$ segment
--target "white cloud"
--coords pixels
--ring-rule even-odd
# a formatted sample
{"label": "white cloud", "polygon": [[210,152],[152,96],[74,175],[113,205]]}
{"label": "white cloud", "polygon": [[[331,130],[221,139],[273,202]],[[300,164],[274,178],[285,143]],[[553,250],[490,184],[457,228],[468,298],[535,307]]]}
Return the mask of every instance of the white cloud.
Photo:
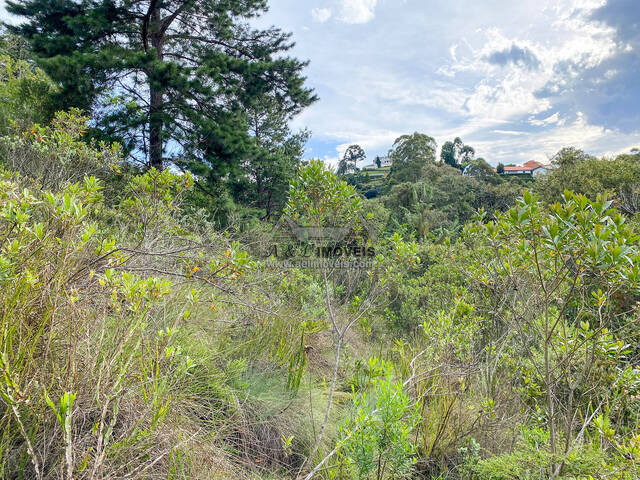
{"label": "white cloud", "polygon": [[532,119],[528,122],[535,126],[542,126],[554,124],[559,123],[560,119],[559,118],[559,112],[556,112],[552,115],[548,116],[548,117],[541,120]]}
{"label": "white cloud", "polygon": [[[552,93],[561,93],[570,79],[579,76],[584,69],[596,67],[613,56],[620,47],[616,43],[613,28],[591,22],[589,17],[592,11],[603,4],[603,0],[553,0],[545,11],[551,14],[550,28],[544,27],[545,15],[540,16],[539,31],[533,34],[527,28],[535,29],[534,25],[508,33],[510,28],[504,25],[479,28],[449,46],[449,60],[438,67],[436,73],[449,79],[448,82],[465,85],[467,90],[473,85],[464,103],[466,122],[456,127],[460,134],[472,136],[498,123],[530,116],[528,123],[538,127],[553,128],[564,127],[566,120],[558,111],[539,120],[536,116],[553,108],[552,99],[539,97],[536,93],[545,88]],[[520,71],[507,65],[491,65],[486,60],[493,53],[509,49],[514,45],[529,51],[541,63],[535,71]],[[460,55],[459,46],[461,42],[469,47]],[[503,130],[494,132],[506,135],[514,135]],[[617,71],[606,72],[611,77],[615,76]],[[469,84],[472,78],[476,79],[475,85]],[[554,2],[562,3],[560,9]]]}
{"label": "white cloud", "polygon": [[0,0],[0,22],[6,23],[10,25],[17,25],[19,24],[24,20],[20,17],[15,16],[9,14],[6,10],[6,4],[5,0]]}
{"label": "white cloud", "polygon": [[341,5],[339,19],[343,22],[353,24],[364,24],[374,19],[377,0],[341,0]]}
{"label": "white cloud", "polygon": [[327,8],[314,8],[311,10],[311,14],[314,20],[320,23],[323,23],[327,21],[331,18],[332,14],[332,13],[331,9]]}
{"label": "white cloud", "polygon": [[517,116],[524,115],[528,113],[537,114],[547,111],[551,108],[551,104],[548,100],[536,98],[534,91],[545,83],[530,73],[515,70],[496,82],[484,81],[477,85],[474,92],[467,98],[464,107],[470,116],[483,120],[480,126],[489,126],[497,122],[511,119]]}
{"label": "white cloud", "polygon": [[527,132],[523,131],[506,130],[496,129],[491,132],[503,135],[519,136],[523,135],[527,135]]}

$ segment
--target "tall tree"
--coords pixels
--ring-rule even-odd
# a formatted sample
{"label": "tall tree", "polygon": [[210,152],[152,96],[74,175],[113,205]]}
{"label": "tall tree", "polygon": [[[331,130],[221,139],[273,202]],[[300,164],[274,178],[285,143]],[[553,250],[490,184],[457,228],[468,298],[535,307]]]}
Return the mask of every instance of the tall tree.
{"label": "tall tree", "polygon": [[442,162],[456,168],[462,168],[473,161],[475,156],[475,149],[472,147],[463,143],[460,137],[456,137],[453,141],[448,141],[443,144],[440,157]]}
{"label": "tall tree", "polygon": [[337,173],[340,175],[345,175],[346,173],[353,172],[357,171],[357,164],[358,162],[366,159],[366,155],[363,149],[359,145],[355,144],[349,146],[346,150],[343,156],[338,165]]}
{"label": "tall tree", "polygon": [[452,141],[448,141],[443,144],[441,151],[441,161],[448,165],[454,167],[458,167],[458,157],[462,148],[463,144],[460,138],[456,137],[452,143]]}
{"label": "tall tree", "polygon": [[494,175],[494,171],[492,167],[488,163],[485,159],[480,157],[480,158],[470,161],[467,165],[468,168],[465,168],[465,174],[480,177],[490,177]]}
{"label": "tall tree", "polygon": [[459,159],[459,163],[460,167],[463,167],[470,163],[474,160],[475,156],[475,149],[468,145],[463,145],[460,151]]}
{"label": "tall tree", "polygon": [[582,162],[592,159],[593,157],[581,150],[574,147],[564,147],[555,154],[551,159],[551,163],[557,167],[562,168],[572,168]]}
{"label": "tall tree", "polygon": [[537,177],[531,189],[540,193],[543,202],[551,203],[561,201],[566,190],[582,194],[589,198],[595,198],[600,194],[605,193],[615,199],[614,206],[629,215],[634,215],[640,212],[640,153],[621,154],[614,158],[598,158],[572,147],[562,149],[552,157],[553,167],[544,175]]}
{"label": "tall tree", "polygon": [[275,97],[259,98],[247,111],[247,115],[253,144],[249,154],[242,160],[241,167],[230,179],[231,192],[235,200],[246,205],[263,209],[265,213],[265,218],[269,218],[275,213],[280,212],[286,203],[290,181],[296,176],[310,132],[305,130],[294,133],[289,128],[286,114],[282,112]]}
{"label": "tall tree", "polygon": [[416,181],[421,178],[424,166],[435,161],[435,157],[437,145],[435,139],[425,134],[416,132],[411,135],[404,135],[396,139],[389,154],[393,161],[389,176],[390,183],[398,183],[406,181]]}
{"label": "tall tree", "polygon": [[149,166],[161,168],[165,158],[189,158],[191,167],[204,167],[202,172],[216,180],[236,168],[253,144],[244,107],[260,96],[270,95],[277,99],[283,113],[290,118],[316,99],[311,90],[305,87],[301,71],[307,64],[284,54],[293,47],[289,35],[274,27],[264,30],[251,28],[249,21],[267,11],[267,0],[8,0],[9,13],[27,18],[26,22],[10,28],[29,40],[42,68],[63,87],[59,99],[62,106],[93,109],[103,136],[121,140],[134,157],[145,161]]}

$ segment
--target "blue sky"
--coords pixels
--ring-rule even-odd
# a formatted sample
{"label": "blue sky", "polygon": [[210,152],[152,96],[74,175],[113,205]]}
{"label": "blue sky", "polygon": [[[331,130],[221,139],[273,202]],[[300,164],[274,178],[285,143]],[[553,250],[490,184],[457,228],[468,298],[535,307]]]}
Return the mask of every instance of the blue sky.
{"label": "blue sky", "polygon": [[519,163],[531,159],[546,160],[563,146],[575,146],[594,154],[616,154],[640,145],[640,0],[270,0],[270,12],[258,22],[262,25],[273,24],[293,33],[296,46],[291,54],[312,61],[304,74],[321,99],[294,120],[294,128],[308,128],[313,132],[306,155],[335,163],[349,144],[360,143],[370,159],[386,153],[397,136],[418,131],[435,137],[439,145],[458,136],[491,163]]}

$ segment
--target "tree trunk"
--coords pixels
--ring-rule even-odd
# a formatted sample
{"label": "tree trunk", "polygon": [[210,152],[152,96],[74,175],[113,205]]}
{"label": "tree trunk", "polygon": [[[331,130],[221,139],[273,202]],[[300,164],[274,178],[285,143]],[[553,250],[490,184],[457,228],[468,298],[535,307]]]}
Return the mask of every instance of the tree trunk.
{"label": "tree trunk", "polygon": [[[163,129],[163,113],[164,101],[163,86],[157,83],[158,81],[148,74],[150,95],[149,118],[149,168],[163,169],[163,141],[162,137]],[[151,44],[156,53],[157,60],[163,61],[163,36],[161,32],[161,25],[160,8],[155,8],[151,15],[151,23],[150,28]]]}
{"label": "tree trunk", "polygon": [[163,95],[161,89],[151,86],[149,117],[150,115],[149,126],[149,167],[161,170],[163,167],[162,153],[163,155],[162,128],[163,128],[162,113]]}

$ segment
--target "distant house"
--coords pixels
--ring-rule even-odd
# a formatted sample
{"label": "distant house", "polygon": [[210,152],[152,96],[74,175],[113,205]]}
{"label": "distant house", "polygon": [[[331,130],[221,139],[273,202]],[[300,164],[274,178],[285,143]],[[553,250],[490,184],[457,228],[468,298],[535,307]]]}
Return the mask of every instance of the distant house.
{"label": "distant house", "polygon": [[503,175],[526,175],[537,176],[541,174],[547,173],[552,167],[548,164],[543,164],[534,160],[530,160],[521,165],[517,166],[504,166],[504,170]]}
{"label": "distant house", "polygon": [[[393,163],[391,158],[389,157],[376,157],[380,159],[380,168],[386,168],[391,167],[392,163]],[[363,170],[369,170],[378,169],[377,162],[375,161],[371,164],[370,164],[363,166]]]}

